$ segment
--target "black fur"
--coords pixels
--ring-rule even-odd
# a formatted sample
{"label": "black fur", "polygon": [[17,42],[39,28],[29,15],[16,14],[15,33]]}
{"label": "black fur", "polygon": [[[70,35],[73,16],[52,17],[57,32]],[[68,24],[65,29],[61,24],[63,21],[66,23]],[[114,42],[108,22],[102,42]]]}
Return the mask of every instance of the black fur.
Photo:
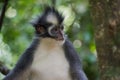
{"label": "black fur", "polygon": [[66,40],[63,47],[64,47],[65,55],[69,63],[70,67],[70,72],[72,79],[73,80],[88,80],[84,72],[83,71],[81,62],[78,55],[75,50],[71,42],[67,39]]}
{"label": "black fur", "polygon": [[36,49],[39,43],[39,39],[35,39],[32,44],[22,55],[18,62],[13,70],[9,73],[8,74],[3,80],[15,80],[17,76],[18,77],[22,77],[18,75],[22,74],[22,72],[26,70],[31,64],[33,60],[33,56],[34,52]]}

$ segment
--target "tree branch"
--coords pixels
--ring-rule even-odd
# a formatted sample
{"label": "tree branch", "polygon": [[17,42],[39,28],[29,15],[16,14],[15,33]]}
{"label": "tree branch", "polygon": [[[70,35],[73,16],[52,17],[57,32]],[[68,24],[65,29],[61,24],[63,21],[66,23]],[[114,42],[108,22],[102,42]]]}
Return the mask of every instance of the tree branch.
{"label": "tree branch", "polygon": [[52,6],[55,7],[56,5],[56,0],[52,0]]}
{"label": "tree branch", "polygon": [[2,28],[3,21],[5,14],[6,9],[8,2],[8,0],[4,0],[4,4],[1,12],[0,19],[0,32]]}

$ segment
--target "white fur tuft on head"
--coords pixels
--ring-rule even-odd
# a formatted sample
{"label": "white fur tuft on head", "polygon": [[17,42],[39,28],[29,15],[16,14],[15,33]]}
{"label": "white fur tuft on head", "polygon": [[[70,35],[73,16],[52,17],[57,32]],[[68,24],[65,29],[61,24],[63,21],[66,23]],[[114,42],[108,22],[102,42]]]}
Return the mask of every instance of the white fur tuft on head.
{"label": "white fur tuft on head", "polygon": [[48,14],[46,20],[46,21],[55,25],[59,24],[58,23],[58,20],[55,14],[51,12],[51,13]]}

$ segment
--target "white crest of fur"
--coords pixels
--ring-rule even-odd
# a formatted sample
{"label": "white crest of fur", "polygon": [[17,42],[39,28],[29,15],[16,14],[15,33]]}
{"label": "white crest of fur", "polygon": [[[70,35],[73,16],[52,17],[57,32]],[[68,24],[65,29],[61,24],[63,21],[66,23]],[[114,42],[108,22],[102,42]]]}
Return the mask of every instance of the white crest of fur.
{"label": "white crest of fur", "polygon": [[56,26],[53,25],[48,28],[48,32],[52,37],[51,29],[52,29]]}
{"label": "white crest of fur", "polygon": [[53,13],[49,13],[47,17],[47,22],[51,23],[55,25],[59,24],[58,23],[58,21],[56,15]]}

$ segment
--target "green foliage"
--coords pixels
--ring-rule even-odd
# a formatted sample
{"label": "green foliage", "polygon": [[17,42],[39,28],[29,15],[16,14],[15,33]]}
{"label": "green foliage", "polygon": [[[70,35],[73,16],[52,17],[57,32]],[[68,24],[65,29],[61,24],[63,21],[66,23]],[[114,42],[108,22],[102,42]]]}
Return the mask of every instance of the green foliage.
{"label": "green foliage", "polygon": [[[41,13],[43,9],[45,4],[49,4],[50,5],[52,4],[51,0],[17,0],[19,1],[14,0],[10,0],[9,3],[5,16],[4,23],[2,30],[2,34],[0,34],[0,51],[5,51],[3,55],[2,53],[2,57],[0,57],[0,61],[2,61],[6,64],[12,67],[13,67],[21,53],[23,53],[25,49],[29,46],[32,40],[34,34],[34,30],[32,26],[31,26],[29,22],[36,17]],[[97,69],[96,58],[97,60],[96,53],[96,49],[95,47],[93,34],[92,23],[90,17],[89,7],[88,0],[56,0],[56,7],[65,17],[64,26],[65,24],[65,31],[68,35],[68,36],[73,43],[80,56],[82,59],[85,71],[87,74],[89,78],[89,80],[97,80],[98,74]],[[0,1],[0,3],[0,8],[2,5]],[[3,40],[2,38],[3,35]],[[5,46],[2,45],[4,44]],[[13,55],[12,57],[10,56]]]}
{"label": "green foliage", "polygon": [[[1,33],[0,35],[0,62],[5,63],[7,63],[7,65],[10,65],[11,61],[12,63],[12,58],[9,46],[5,43],[3,41],[3,37]],[[8,56],[9,56],[9,57],[8,58]]]}
{"label": "green foliage", "polygon": [[[12,63],[12,57],[10,49],[10,47],[8,46],[9,45],[3,42],[3,37],[1,33],[0,35],[0,63],[2,63],[6,64],[6,66],[10,67],[10,66]],[[1,79],[5,76],[0,73],[0,80],[3,80]]]}

